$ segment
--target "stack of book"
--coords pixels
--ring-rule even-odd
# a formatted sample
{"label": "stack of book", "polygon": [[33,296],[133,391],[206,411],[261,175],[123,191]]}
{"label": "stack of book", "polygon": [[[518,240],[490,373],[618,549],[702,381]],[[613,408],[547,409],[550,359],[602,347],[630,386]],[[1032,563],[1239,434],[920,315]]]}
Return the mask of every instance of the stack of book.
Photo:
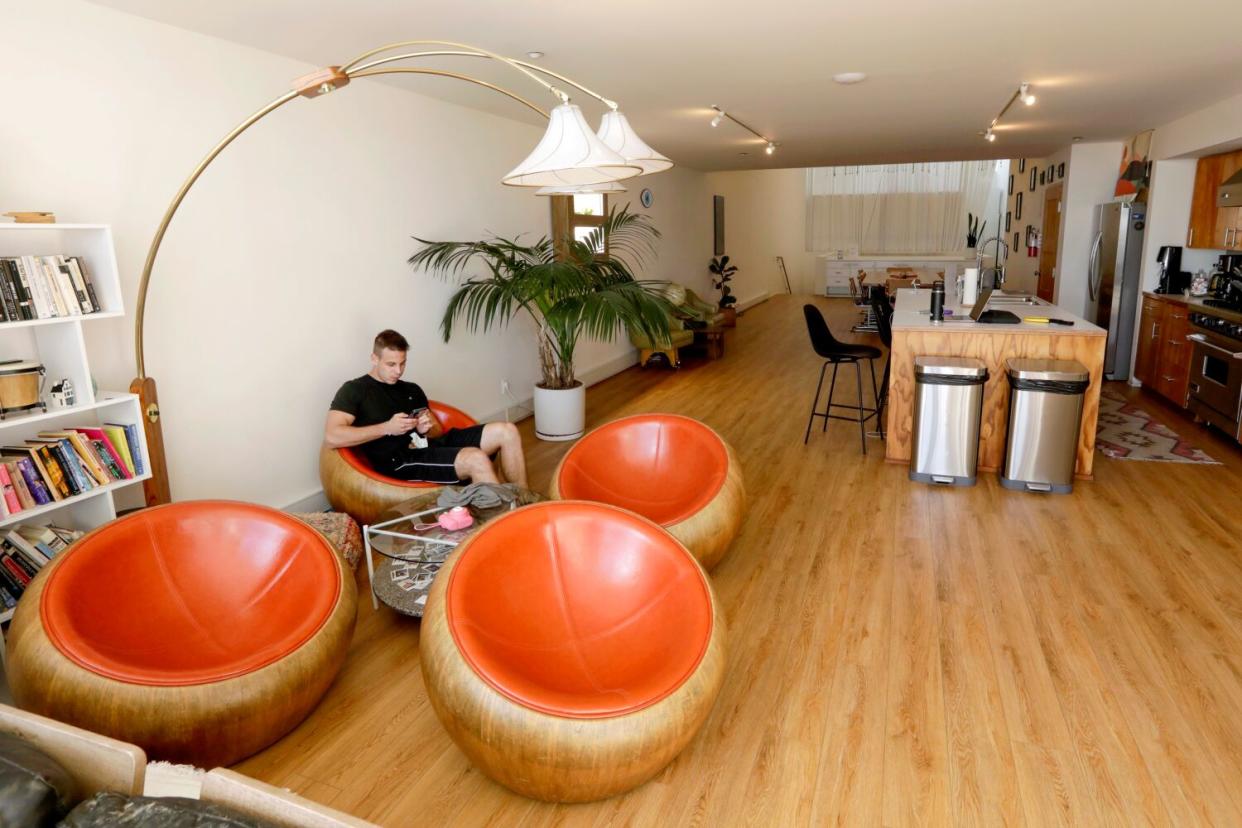
{"label": "stack of book", "polygon": [[89,427],[44,432],[20,446],[0,446],[0,513],[5,516],[85,493],[116,481],[130,479],[145,473],[137,426],[130,424],[105,424],[99,427]]}
{"label": "stack of book", "polygon": [[84,533],[53,526],[44,526],[21,524],[0,533],[0,624],[10,620],[18,601],[37,572]]}
{"label": "stack of book", "polygon": [[90,277],[81,258],[76,256],[27,256],[0,258],[0,308],[4,321],[17,321],[86,315],[98,312],[101,308]]}

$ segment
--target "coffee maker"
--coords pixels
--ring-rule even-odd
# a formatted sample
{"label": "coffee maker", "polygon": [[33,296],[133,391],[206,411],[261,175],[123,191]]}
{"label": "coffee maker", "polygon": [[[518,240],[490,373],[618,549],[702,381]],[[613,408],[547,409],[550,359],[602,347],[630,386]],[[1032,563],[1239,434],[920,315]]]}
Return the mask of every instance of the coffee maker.
{"label": "coffee maker", "polygon": [[1219,257],[1212,276],[1211,291],[1217,299],[1242,308],[1242,290],[1239,286],[1242,282],[1242,254],[1224,254]]}
{"label": "coffee maker", "polygon": [[1162,294],[1181,294],[1189,284],[1190,274],[1181,271],[1181,262],[1182,248],[1178,246],[1162,246],[1157,257],[1159,272],[1159,284],[1156,292]]}

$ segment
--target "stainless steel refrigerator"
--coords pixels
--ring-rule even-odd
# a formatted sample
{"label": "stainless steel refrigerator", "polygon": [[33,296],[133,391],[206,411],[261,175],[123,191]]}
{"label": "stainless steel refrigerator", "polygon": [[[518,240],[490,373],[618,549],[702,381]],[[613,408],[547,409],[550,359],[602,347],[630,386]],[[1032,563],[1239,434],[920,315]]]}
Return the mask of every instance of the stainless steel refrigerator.
{"label": "stainless steel refrigerator", "polygon": [[1136,311],[1140,289],[1140,271],[1146,204],[1115,203],[1099,204],[1095,210],[1093,240],[1088,267],[1088,318],[1108,331],[1104,369],[1105,378],[1112,380],[1126,380],[1129,376]]}

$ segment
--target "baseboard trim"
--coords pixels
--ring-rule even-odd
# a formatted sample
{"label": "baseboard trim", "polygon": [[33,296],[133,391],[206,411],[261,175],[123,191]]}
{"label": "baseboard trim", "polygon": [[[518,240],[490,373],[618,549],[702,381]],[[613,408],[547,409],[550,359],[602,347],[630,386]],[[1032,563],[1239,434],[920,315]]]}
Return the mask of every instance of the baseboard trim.
{"label": "baseboard trim", "polygon": [[322,489],[319,488],[283,507],[283,511],[297,513],[305,513],[325,511],[331,508]]}
{"label": "baseboard trim", "polygon": [[737,303],[737,309],[739,313],[744,312],[766,301],[770,298],[770,293],[766,291],[758,295]]}

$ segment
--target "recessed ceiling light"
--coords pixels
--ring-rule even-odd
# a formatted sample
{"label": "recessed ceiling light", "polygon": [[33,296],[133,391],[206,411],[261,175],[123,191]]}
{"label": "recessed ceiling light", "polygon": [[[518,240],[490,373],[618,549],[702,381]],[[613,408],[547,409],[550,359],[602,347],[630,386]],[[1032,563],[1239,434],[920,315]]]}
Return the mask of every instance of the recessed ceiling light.
{"label": "recessed ceiling light", "polygon": [[1084,140],[1083,136],[1073,136],[1071,140],[1076,143]]}
{"label": "recessed ceiling light", "polygon": [[532,51],[528,51],[526,54],[528,58],[533,60],[537,60],[543,57],[545,53],[541,51],[534,50]]}
{"label": "recessed ceiling light", "polygon": [[751,153],[743,151],[745,152],[738,152],[739,156],[749,156],[749,154]]}
{"label": "recessed ceiling light", "polygon": [[844,72],[833,75],[833,80],[837,83],[845,85],[857,84],[866,79],[867,75],[862,72]]}

